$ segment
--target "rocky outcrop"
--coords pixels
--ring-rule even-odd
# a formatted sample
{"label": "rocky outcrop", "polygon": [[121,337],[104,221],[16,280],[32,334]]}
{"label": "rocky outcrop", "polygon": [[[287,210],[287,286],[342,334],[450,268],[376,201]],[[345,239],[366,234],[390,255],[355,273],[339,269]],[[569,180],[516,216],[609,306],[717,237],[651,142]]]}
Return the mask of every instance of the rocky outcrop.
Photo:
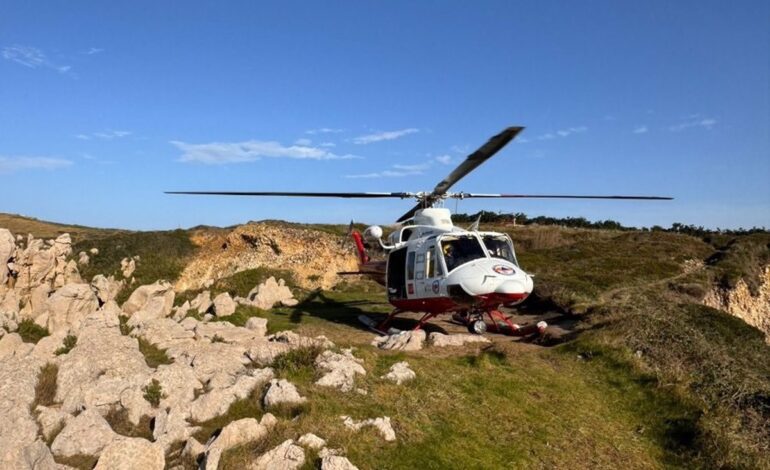
{"label": "rocky outcrop", "polygon": [[241,299],[242,303],[264,310],[268,310],[273,308],[277,304],[288,306],[293,306],[298,303],[294,298],[290,288],[286,285],[283,279],[277,280],[272,276],[251,290],[245,300]]}
{"label": "rocky outcrop", "polygon": [[165,466],[165,458],[163,449],[159,446],[141,438],[127,438],[113,441],[104,448],[94,470],[134,470],[138,469],[155,470],[162,470]]}
{"label": "rocky outcrop", "polygon": [[339,246],[340,237],[329,233],[284,225],[279,225],[268,223],[254,223],[238,227],[229,232],[200,235],[192,238],[200,247],[196,256],[185,268],[175,286],[178,291],[204,288],[207,281],[223,278],[245,270],[260,268],[291,270],[298,285],[304,288],[331,288],[342,279],[336,272],[351,271],[357,270],[357,259],[350,249]]}
{"label": "rocky outcrop", "polygon": [[391,442],[396,440],[396,436],[391,424],[390,417],[380,417],[357,421],[348,416],[342,416],[343,424],[348,428],[355,431],[358,431],[363,428],[369,426],[373,427],[378,431],[385,441]]}
{"label": "rocky outcrop", "polygon": [[0,468],[31,468],[25,465],[28,453],[32,450],[27,447],[36,441],[38,434],[38,427],[29,410],[35,399],[35,389],[39,370],[43,362],[27,357],[13,356],[0,360],[0,424]]}
{"label": "rocky outcrop", "polygon": [[321,470],[358,470],[358,468],[349,461],[346,457],[335,455],[327,455],[322,458],[321,463]]}
{"label": "rocky outcrop", "polygon": [[123,287],[124,283],[123,281],[116,281],[114,276],[105,277],[104,275],[99,274],[94,276],[91,282],[91,285],[101,303],[105,303],[115,299]]}
{"label": "rocky outcrop", "polygon": [[215,297],[213,301],[213,308],[214,314],[218,317],[222,317],[229,316],[235,313],[236,307],[237,305],[230,295],[229,293],[222,293]]}
{"label": "rocky outcrop", "polygon": [[10,231],[0,227],[0,286],[4,286],[8,280],[9,272],[7,265],[16,249],[14,237]]}
{"label": "rocky outcrop", "polygon": [[393,382],[399,385],[416,378],[416,373],[410,368],[408,363],[404,361],[392,365],[388,373],[381,377],[382,378]]}
{"label": "rocky outcrop", "polygon": [[299,405],[305,403],[307,399],[301,396],[295,386],[291,383],[284,379],[272,379],[264,397],[263,401],[265,408],[269,408],[282,405],[290,405],[288,406]]}
{"label": "rocky outcrop", "polygon": [[355,374],[366,375],[366,370],[362,367],[363,361],[353,356],[351,349],[344,349],[341,353],[337,353],[327,350],[320,354],[315,361],[317,368],[326,372],[316,383],[316,385],[336,388],[344,392],[348,392],[354,389]]}
{"label": "rocky outcrop", "polygon": [[175,296],[173,288],[168,282],[162,281],[157,281],[155,283],[138,287],[129,297],[122,307],[123,312],[130,316],[139,311],[145,312],[144,318],[160,318],[169,316],[172,310]]}
{"label": "rocky outcrop", "polygon": [[223,452],[229,449],[245,443],[259,440],[266,436],[270,428],[274,426],[276,420],[274,416],[268,413],[258,421],[253,418],[246,418],[231,422],[222,429],[221,433],[206,446],[205,455],[205,470],[215,470],[218,468],[220,459]]}
{"label": "rocky outcrop", "polygon": [[121,260],[121,273],[125,279],[130,279],[135,271],[136,267],[136,260],[133,258],[125,258]]}
{"label": "rocky outcrop", "polygon": [[308,433],[303,435],[298,439],[298,443],[304,447],[314,450],[320,450],[326,446],[326,441],[318,436],[312,433]]}
{"label": "rocky outcrop", "polygon": [[46,312],[48,316],[47,326],[49,331],[53,332],[70,330],[75,331],[79,329],[82,322],[88,315],[97,310],[99,304],[96,296],[88,284],[68,284],[55,291],[48,299],[46,305]]}
{"label": "rocky outcrop", "polygon": [[748,324],[754,326],[765,334],[766,343],[770,344],[770,264],[764,268],[764,274],[758,290],[758,295],[752,295],[748,285],[743,279],[739,280],[734,289],[715,288],[707,292],[703,300],[704,304],[710,307],[723,310],[743,320]]}
{"label": "rocky outcrop", "polygon": [[55,456],[70,457],[78,455],[99,456],[104,448],[120,438],[111,428],[107,422],[99,413],[92,409],[86,409],[67,424],[52,442],[51,450]]}
{"label": "rocky outcrop", "polygon": [[273,449],[260,456],[251,467],[252,470],[294,470],[300,468],[305,462],[305,456],[304,451],[301,446],[296,445],[291,438]]}
{"label": "rocky outcrop", "polygon": [[386,336],[381,336],[377,337],[372,341],[372,345],[385,350],[417,351],[422,349],[426,338],[426,334],[424,330],[414,330],[410,331],[404,331],[394,334]]}
{"label": "rocky outcrop", "polygon": [[461,346],[468,343],[490,343],[489,339],[481,335],[467,334],[455,334],[449,335],[437,332],[432,332],[429,336],[428,341],[431,346],[436,347],[448,347]]}

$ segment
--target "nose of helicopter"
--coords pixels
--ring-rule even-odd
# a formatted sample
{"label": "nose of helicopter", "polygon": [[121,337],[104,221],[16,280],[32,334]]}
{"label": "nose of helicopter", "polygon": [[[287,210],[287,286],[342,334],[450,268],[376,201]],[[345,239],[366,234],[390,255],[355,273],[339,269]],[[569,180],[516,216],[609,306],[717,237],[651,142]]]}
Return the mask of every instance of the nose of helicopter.
{"label": "nose of helicopter", "polygon": [[464,292],[476,298],[483,303],[491,305],[498,305],[502,304],[511,305],[519,303],[528,297],[533,289],[532,277],[517,266],[505,261],[497,259],[485,259],[468,266],[464,266],[452,273],[449,277],[450,284],[459,283]]}

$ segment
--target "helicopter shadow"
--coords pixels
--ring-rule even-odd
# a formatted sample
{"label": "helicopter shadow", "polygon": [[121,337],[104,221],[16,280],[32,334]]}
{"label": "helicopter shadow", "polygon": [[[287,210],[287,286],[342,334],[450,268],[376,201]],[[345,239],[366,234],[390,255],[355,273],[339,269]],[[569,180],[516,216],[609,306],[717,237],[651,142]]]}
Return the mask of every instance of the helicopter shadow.
{"label": "helicopter shadow", "polygon": [[[358,317],[362,315],[370,318],[377,322],[384,320],[389,314],[382,309],[386,308],[390,309],[390,304],[368,300],[356,300],[342,301],[331,298],[319,289],[314,291],[293,308],[288,319],[293,323],[301,324],[305,316],[315,317],[332,323],[344,325],[368,332],[375,332],[360,321]],[[391,323],[391,327],[401,330],[413,330],[420,320],[406,317],[395,317]],[[428,333],[435,331],[447,334],[444,329],[429,322],[422,327]]]}

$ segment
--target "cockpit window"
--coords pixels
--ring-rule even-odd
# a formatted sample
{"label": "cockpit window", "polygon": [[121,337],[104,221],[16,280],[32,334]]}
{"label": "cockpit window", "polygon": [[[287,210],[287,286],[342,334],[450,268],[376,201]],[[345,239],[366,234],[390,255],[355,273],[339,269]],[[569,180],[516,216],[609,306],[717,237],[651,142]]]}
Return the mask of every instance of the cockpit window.
{"label": "cockpit window", "polygon": [[486,235],[482,238],[485,246],[493,258],[500,258],[509,261],[515,265],[518,265],[515,256],[512,245],[511,244],[507,237],[498,235],[499,236]]}
{"label": "cockpit window", "polygon": [[441,238],[441,245],[442,251],[448,272],[468,262],[481,258],[487,257],[478,239],[474,236],[452,236]]}

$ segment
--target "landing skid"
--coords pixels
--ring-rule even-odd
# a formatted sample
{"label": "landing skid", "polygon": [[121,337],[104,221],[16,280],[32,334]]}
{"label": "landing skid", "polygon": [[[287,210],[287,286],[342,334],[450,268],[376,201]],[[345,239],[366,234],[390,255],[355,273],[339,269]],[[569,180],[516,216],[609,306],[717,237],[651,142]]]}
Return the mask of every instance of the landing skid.
{"label": "landing skid", "polygon": [[388,327],[382,328],[381,323],[376,321],[372,318],[365,315],[359,315],[358,318],[359,321],[371,330],[378,334],[386,336],[396,334],[401,332],[401,330],[392,327]]}
{"label": "landing skid", "polygon": [[[510,317],[497,310],[493,310],[485,312],[490,321],[485,330],[496,333],[522,337],[536,334],[541,336],[544,332],[548,325],[545,321],[541,321],[534,324],[521,325],[511,322]],[[483,314],[481,313],[463,315],[459,313],[452,314],[452,320],[457,323],[467,326],[474,324],[472,323],[483,321]],[[475,333],[474,329],[468,328],[473,333]]]}

